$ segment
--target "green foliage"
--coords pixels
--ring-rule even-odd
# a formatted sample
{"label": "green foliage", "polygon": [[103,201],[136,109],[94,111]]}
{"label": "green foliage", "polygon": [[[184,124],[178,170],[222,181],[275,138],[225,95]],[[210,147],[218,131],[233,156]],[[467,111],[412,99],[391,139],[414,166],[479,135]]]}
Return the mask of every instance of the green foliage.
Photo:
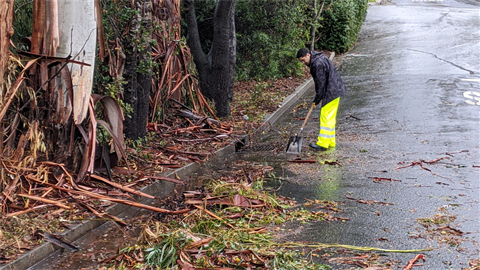
{"label": "green foliage", "polygon": [[237,2],[236,15],[237,53],[236,79],[241,80],[275,78],[300,75],[299,63],[296,60],[296,53],[299,48],[304,47],[305,40],[308,40],[308,28],[303,26],[305,19],[305,1],[278,1],[260,0],[254,1],[240,0]]}
{"label": "green foliage", "polygon": [[298,252],[292,251],[282,251],[280,252],[276,252],[275,256],[272,261],[272,269],[295,270],[325,270],[332,268],[326,265],[325,265],[308,262],[299,259],[299,255]]}
{"label": "green foliage", "polygon": [[[271,79],[292,76],[301,75],[301,66],[295,58],[299,48],[304,47],[305,40],[308,40],[309,29],[303,25],[305,20],[306,8],[308,0],[293,1],[289,0],[274,1],[268,0],[237,0],[235,18],[237,45],[236,80]],[[216,1],[212,0],[195,1],[195,10],[203,51],[208,54],[213,38],[213,17]],[[186,26],[184,23],[183,29],[185,33]]]}
{"label": "green foliage", "polygon": [[349,50],[354,44],[356,40],[367,11],[368,5],[368,0],[327,0],[322,14],[323,20],[322,26],[320,29],[321,38],[316,44],[316,48],[323,49],[343,53]]}
{"label": "green foliage", "polygon": [[251,92],[251,102],[254,103],[258,103],[267,102],[270,100],[265,100],[265,98],[266,98],[264,93],[267,88],[271,86],[270,85],[268,82],[260,82],[256,84],[254,88],[250,90]]}
{"label": "green foliage", "polygon": [[[316,45],[316,49],[326,49],[342,53],[347,51],[354,45],[368,6],[368,0],[327,0],[325,4],[320,22],[311,22],[313,14],[311,1],[305,0],[292,1],[286,0],[277,1],[265,0],[237,0],[235,19],[236,28],[237,48],[236,80],[269,79],[292,76],[302,75],[302,66],[296,59],[296,51],[310,43],[310,24],[320,25],[320,39]],[[212,16],[215,6],[215,0],[197,1],[195,5],[200,36],[204,52],[208,52],[213,38],[213,27]]]}
{"label": "green foliage", "polygon": [[[126,117],[130,117],[133,112],[133,108],[128,104],[124,103],[122,97],[123,87],[127,82],[122,78],[120,73],[118,78],[111,77],[110,70],[109,61],[116,62],[113,66],[118,68],[117,65],[121,65],[122,60],[116,58],[120,55],[129,53],[123,51],[121,44],[125,42],[123,39],[125,38],[124,32],[128,27],[131,20],[137,13],[137,11],[131,8],[131,2],[127,0],[101,0],[103,11],[103,27],[104,25],[106,47],[110,47],[111,52],[110,56],[116,57],[113,59],[106,59],[103,63],[98,57],[95,62],[95,67],[93,89],[93,93],[110,96],[118,102]],[[147,62],[140,66],[139,67],[139,72],[145,72],[153,64]]]}
{"label": "green foliage", "polygon": [[189,241],[183,233],[178,231],[167,234],[161,235],[159,236],[164,238],[160,243],[155,245],[152,247],[145,250],[146,253],[145,260],[148,265],[155,266],[159,267],[159,269],[166,269],[171,268],[175,266],[178,255],[177,251],[182,249]]}
{"label": "green foliage", "polygon": [[[32,33],[33,11],[33,0],[16,0],[14,4],[14,15],[13,22],[14,34],[12,40],[14,44],[18,44],[21,38],[26,37],[30,37]],[[19,48],[23,50],[27,50],[30,48]]]}

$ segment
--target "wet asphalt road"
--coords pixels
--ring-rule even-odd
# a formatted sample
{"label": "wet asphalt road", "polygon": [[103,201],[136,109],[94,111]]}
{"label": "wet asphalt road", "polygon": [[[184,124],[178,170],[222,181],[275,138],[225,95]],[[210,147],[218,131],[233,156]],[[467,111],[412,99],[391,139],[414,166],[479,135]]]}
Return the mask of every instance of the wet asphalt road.
{"label": "wet asphalt road", "polygon": [[[341,99],[337,128],[337,148],[326,153],[312,154],[308,149],[308,143],[316,140],[318,121],[309,121],[303,135],[303,159],[313,158],[319,161],[338,161],[342,166],[315,164],[304,165],[278,162],[281,157],[247,155],[243,156],[275,165],[277,176],[288,178],[290,182],[282,186],[279,194],[296,198],[299,202],[316,199],[344,202],[341,207],[345,212],[337,215],[350,218],[348,222],[338,223],[291,224],[283,239],[378,247],[388,249],[413,249],[432,248],[436,250],[424,252],[426,260],[420,269],[466,269],[470,260],[479,258],[480,214],[480,157],[479,153],[480,101],[480,11],[476,1],[423,1],[397,0],[390,4],[370,6],[356,46],[352,51],[339,57],[339,69],[348,89],[347,96]],[[437,215],[453,216],[456,220],[446,225],[464,232],[459,245],[455,246],[444,243],[445,237],[428,232],[416,220]],[[280,137],[282,131],[291,132],[298,130],[301,123],[297,117],[306,115],[306,108],[288,115],[269,137]],[[389,254],[388,258],[404,265],[417,254]],[[345,197],[389,203],[394,205],[362,204]],[[400,181],[373,182],[374,178],[386,178]],[[333,265],[335,269],[356,269],[355,267]],[[308,102],[313,98],[313,90],[303,99]],[[318,116],[319,108],[312,113]],[[410,165],[416,165],[405,168],[398,167]]]}

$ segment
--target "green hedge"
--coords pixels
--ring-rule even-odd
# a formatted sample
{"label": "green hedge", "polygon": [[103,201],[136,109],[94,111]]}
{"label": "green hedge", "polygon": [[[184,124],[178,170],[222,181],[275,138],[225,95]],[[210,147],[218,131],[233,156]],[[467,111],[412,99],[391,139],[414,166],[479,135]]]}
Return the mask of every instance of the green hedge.
{"label": "green hedge", "polygon": [[348,51],[354,44],[356,40],[367,11],[368,5],[368,0],[327,0],[322,14],[323,20],[321,28],[319,29],[320,35],[320,39],[315,46],[319,49],[325,49],[341,53]]}
{"label": "green hedge", "polygon": [[257,0],[253,1],[249,0],[238,0],[236,10],[237,57],[236,74],[237,80],[260,79],[264,79],[300,75],[299,63],[295,56],[298,49],[304,46],[306,40],[308,40],[309,30],[304,24],[305,18],[305,10],[306,6],[305,1],[287,1]]}
{"label": "green hedge", "polygon": [[[302,72],[301,65],[295,58],[297,50],[310,44],[310,21],[312,17],[312,0],[281,0],[277,1],[271,0],[237,0],[235,18],[237,42],[236,80],[271,79],[298,75]],[[321,26],[319,30],[320,39],[315,45],[315,49],[326,49],[340,53],[348,51],[354,44],[366,13],[368,5],[368,0],[326,0],[321,19]],[[209,49],[212,37],[212,23],[211,18],[215,5],[215,0],[203,0],[195,3],[198,18],[200,35],[206,53]]]}

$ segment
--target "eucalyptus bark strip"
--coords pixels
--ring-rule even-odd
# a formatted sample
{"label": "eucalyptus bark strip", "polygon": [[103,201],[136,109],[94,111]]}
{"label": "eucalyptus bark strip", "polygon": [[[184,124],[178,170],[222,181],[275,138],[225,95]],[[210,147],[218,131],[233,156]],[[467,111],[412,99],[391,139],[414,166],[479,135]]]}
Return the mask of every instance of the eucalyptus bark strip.
{"label": "eucalyptus bark strip", "polygon": [[[2,82],[4,77],[9,55],[10,40],[13,35],[14,31],[12,23],[13,19],[14,9],[14,0],[2,0],[0,3],[0,82]],[[3,85],[0,85],[0,99],[3,95]]]}

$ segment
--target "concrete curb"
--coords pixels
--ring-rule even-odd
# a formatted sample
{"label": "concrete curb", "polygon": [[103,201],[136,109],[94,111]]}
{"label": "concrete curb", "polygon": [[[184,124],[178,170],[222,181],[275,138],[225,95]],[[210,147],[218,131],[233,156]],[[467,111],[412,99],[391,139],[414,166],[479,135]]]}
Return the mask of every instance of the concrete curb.
{"label": "concrete curb", "polygon": [[[6,265],[0,267],[0,270],[21,270],[26,269],[34,265],[53,253],[59,248],[46,241],[44,244],[24,254],[14,261]],[[296,88],[295,92],[288,96],[274,113],[267,115],[264,119],[264,124],[254,133],[258,134],[262,132],[268,127],[272,125],[285,113],[289,112],[308,89],[313,86],[313,80],[309,79]],[[69,242],[73,242],[106,222],[96,221],[86,221],[61,234],[62,238]],[[158,198],[163,198],[167,196],[176,188],[176,184],[164,181],[159,181],[141,189],[142,192],[152,195],[156,194]],[[195,172],[199,171],[205,164],[191,163],[183,167],[169,173],[165,176],[172,177],[176,176],[188,182],[194,177],[196,177]],[[213,158],[207,164],[219,159],[223,158],[231,154],[235,153],[237,146],[237,142],[222,148],[215,152]],[[131,211],[135,211],[136,207],[120,204],[115,204],[106,210],[109,214],[117,216],[121,214],[125,214]],[[143,197],[133,196],[137,200],[142,203],[148,204],[151,200]],[[247,135],[240,140],[247,145],[251,135]],[[329,59],[333,60],[335,53],[333,52]]]}

